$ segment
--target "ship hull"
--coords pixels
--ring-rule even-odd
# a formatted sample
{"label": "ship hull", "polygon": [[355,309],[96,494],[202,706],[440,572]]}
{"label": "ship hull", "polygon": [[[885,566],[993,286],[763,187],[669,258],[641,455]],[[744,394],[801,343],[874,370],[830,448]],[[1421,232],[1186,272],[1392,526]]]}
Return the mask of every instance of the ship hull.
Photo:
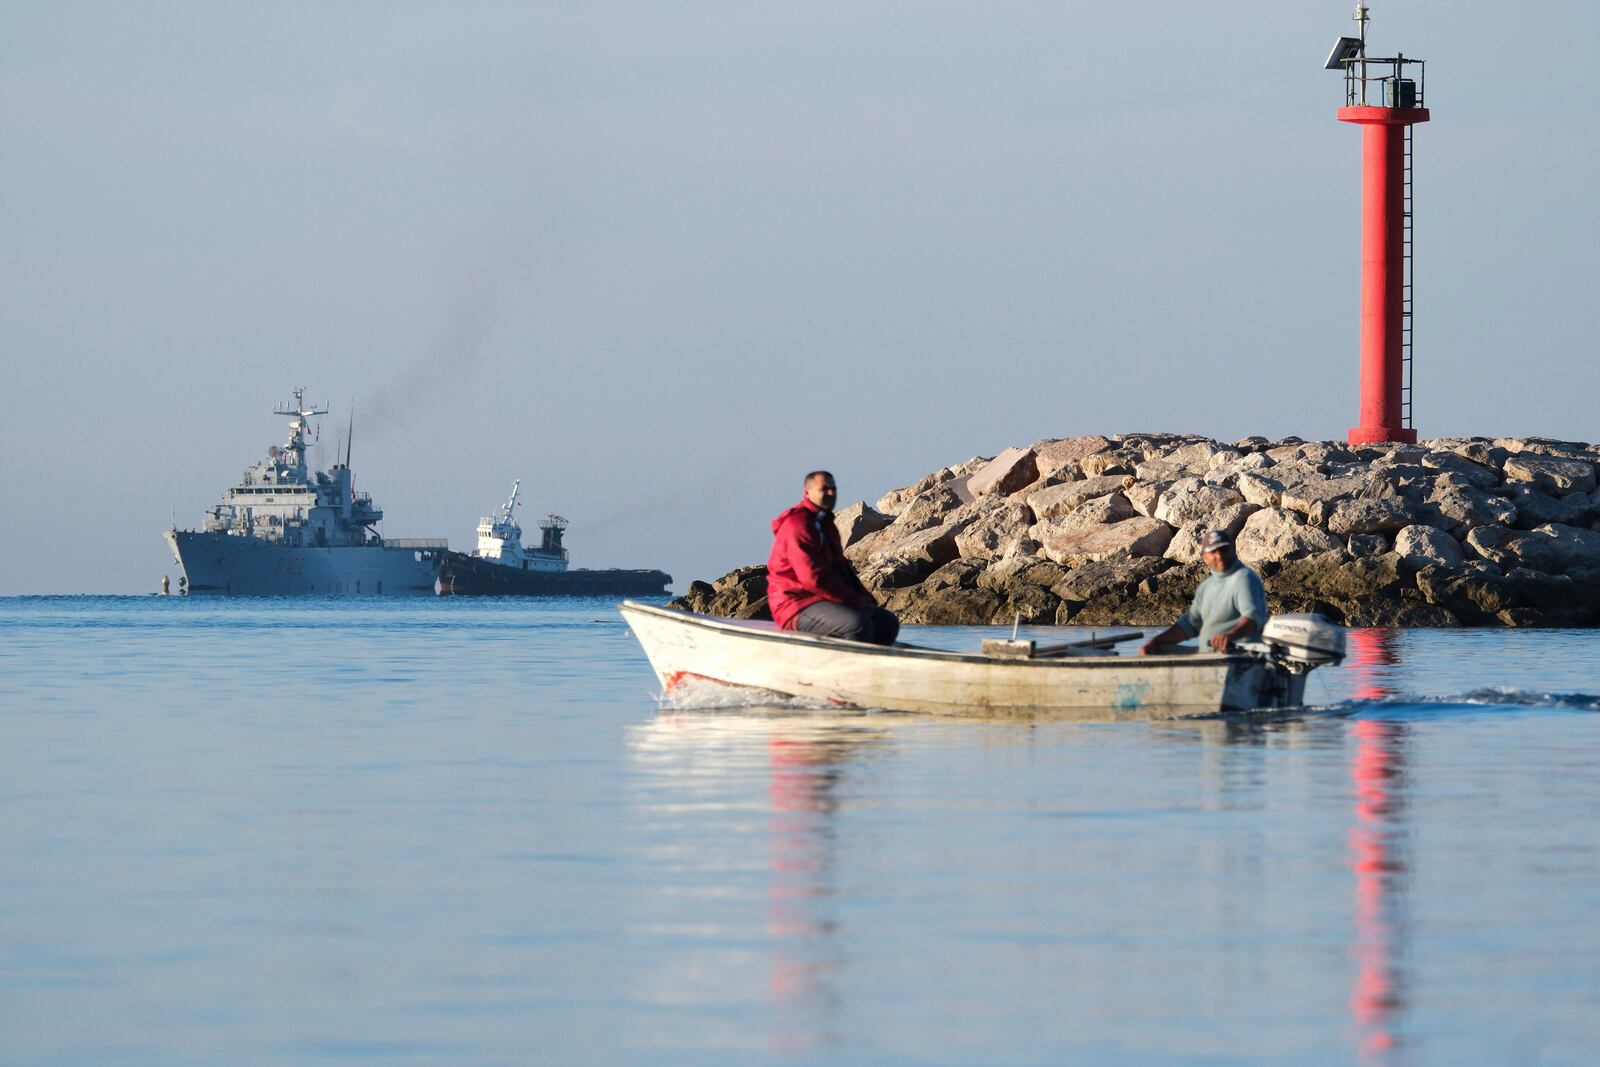
{"label": "ship hull", "polygon": [[672,576],[659,570],[627,570],[621,569],[546,571],[527,570],[490,562],[480,557],[449,551],[444,555],[439,576],[440,595],[511,596],[650,596],[664,594]]}
{"label": "ship hull", "polygon": [[435,591],[442,550],[396,548],[384,546],[326,547],[295,547],[221,533],[170,530],[164,535],[192,594],[250,596],[432,595]]}

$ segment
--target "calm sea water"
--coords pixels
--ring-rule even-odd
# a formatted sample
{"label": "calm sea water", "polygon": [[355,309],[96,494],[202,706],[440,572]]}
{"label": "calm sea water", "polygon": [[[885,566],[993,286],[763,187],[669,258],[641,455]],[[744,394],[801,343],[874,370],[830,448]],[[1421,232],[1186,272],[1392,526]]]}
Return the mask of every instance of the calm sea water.
{"label": "calm sea water", "polygon": [[[1595,1063],[1600,1057],[1600,668],[1595,633],[1575,631],[1362,631],[1352,663],[1312,676],[1319,710],[1285,717],[1104,725],[970,721],[785,709],[660,710],[644,658],[608,601],[337,600],[227,601],[169,598],[0,599],[0,1062],[10,1065],[497,1064]],[[982,631],[907,629],[910,640],[972,648]]]}

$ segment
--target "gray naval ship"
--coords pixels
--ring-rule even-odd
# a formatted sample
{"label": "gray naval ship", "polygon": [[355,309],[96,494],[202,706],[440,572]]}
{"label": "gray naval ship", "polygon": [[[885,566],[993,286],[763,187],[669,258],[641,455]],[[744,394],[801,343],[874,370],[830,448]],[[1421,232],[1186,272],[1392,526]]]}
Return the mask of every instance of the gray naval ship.
{"label": "gray naval ship", "polygon": [[225,491],[222,502],[209,510],[201,530],[170,529],[164,536],[181,571],[180,586],[194,594],[271,595],[432,595],[447,546],[446,539],[386,540],[372,528],[384,517],[366,493],[355,492],[347,437],[344,461],[325,471],[309,472],[305,461],[311,417],[327,414],[326,407],[306,407],[303,389],[295,389],[293,406],[281,405],[273,413],[290,418],[288,438],[284,446],[270,446],[264,459],[247,469],[238,483]]}

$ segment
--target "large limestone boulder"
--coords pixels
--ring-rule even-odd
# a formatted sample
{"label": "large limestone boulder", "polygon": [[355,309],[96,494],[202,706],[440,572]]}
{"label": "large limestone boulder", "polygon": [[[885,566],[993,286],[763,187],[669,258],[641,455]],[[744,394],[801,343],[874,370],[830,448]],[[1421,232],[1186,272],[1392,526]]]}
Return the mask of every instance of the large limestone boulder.
{"label": "large limestone boulder", "polygon": [[1246,501],[1262,508],[1278,508],[1281,504],[1281,497],[1285,485],[1274,478],[1255,473],[1241,472],[1234,482],[1234,487]]}
{"label": "large limestone boulder", "polygon": [[1050,589],[1060,599],[1077,604],[1085,604],[1110,596],[1127,593],[1145,579],[1166,569],[1170,564],[1160,558],[1150,557],[1129,558],[1088,562],[1071,570]]}
{"label": "large limestone boulder", "polygon": [[[1189,574],[1189,568],[1175,567],[1163,560],[1136,559],[1116,562],[1112,565],[1127,569],[1112,574],[1104,589],[1086,600],[1062,599],[1057,617],[1058,623],[1070,622],[1076,625],[1100,626],[1131,625],[1164,627],[1185,610],[1202,576]],[[1089,574],[1083,573],[1080,588],[1089,584]],[[1145,574],[1156,566],[1164,569]],[[1101,567],[1101,563],[1086,566]]]}
{"label": "large limestone boulder", "polygon": [[1014,500],[1003,500],[997,497],[990,497],[986,500],[996,501],[999,506],[984,509],[956,536],[956,547],[961,557],[987,560],[1005,553],[1007,549],[1025,536],[1034,522],[1033,511],[1024,504]]}
{"label": "large limestone boulder", "polygon": [[1169,453],[1166,458],[1191,472],[1202,473],[1222,463],[1236,461],[1243,457],[1238,450],[1209,440],[1202,440],[1183,445]]}
{"label": "large limestone boulder", "polygon": [[1591,521],[1596,511],[1594,498],[1589,494],[1576,491],[1556,497],[1526,483],[1515,483],[1504,486],[1497,492],[1516,508],[1515,526],[1528,529],[1551,523],[1573,526],[1584,525]]}
{"label": "large limestone boulder", "polygon": [[842,544],[847,547],[859,541],[868,534],[875,533],[887,527],[894,521],[894,517],[879,512],[862,500],[834,513],[834,522],[840,536]]}
{"label": "large limestone boulder", "polygon": [[[1106,526],[1133,517],[1137,514],[1124,494],[1118,492],[1085,501],[1069,512],[1046,520],[1046,528],[1058,530]],[[1030,535],[1039,540],[1039,532],[1030,531]]]}
{"label": "large limestone boulder", "polygon": [[1258,510],[1255,506],[1241,502],[1226,506],[1207,518],[1185,523],[1178,528],[1163,554],[1165,558],[1181,564],[1196,564],[1203,563],[1202,543],[1207,533],[1213,530],[1220,530],[1234,537],[1241,531],[1249,515]]}
{"label": "large limestone boulder", "polygon": [[1499,471],[1494,468],[1468,459],[1454,451],[1430,451],[1422,456],[1421,464],[1424,468],[1448,474],[1476,488],[1487,489],[1498,485],[1501,479]]}
{"label": "large limestone boulder", "polygon": [[1341,500],[1352,498],[1365,491],[1368,484],[1365,478],[1350,477],[1346,478],[1311,478],[1285,487],[1280,495],[1280,508],[1304,515],[1312,523],[1321,526],[1328,512]]}
{"label": "large limestone boulder", "polygon": [[1448,482],[1465,486],[1473,485],[1468,479],[1446,472],[1438,472],[1419,464],[1411,463],[1395,463],[1383,465],[1374,465],[1366,474],[1368,485],[1360,496],[1422,501],[1440,484]]}
{"label": "large limestone boulder", "polygon": [[1352,557],[1360,558],[1379,555],[1389,551],[1392,547],[1384,534],[1378,533],[1363,534],[1356,533],[1350,535],[1347,541],[1347,550]]}
{"label": "large limestone boulder", "polygon": [[882,552],[895,539],[892,526],[867,534],[845,546],[844,552],[847,560],[860,569],[886,553]]}
{"label": "large limestone boulder", "polygon": [[1213,522],[1213,516],[1225,508],[1246,503],[1244,497],[1235,490],[1206,484],[1197,477],[1186,477],[1175,482],[1160,498],[1153,517],[1174,526],[1197,522]]}
{"label": "large limestone boulder", "polygon": [[863,535],[846,545],[845,556],[859,567],[881,558],[898,554],[914,558],[922,556],[921,543],[905,552],[900,546],[924,531],[941,527],[952,527],[949,532],[951,539],[969,524],[975,514],[972,503],[964,503],[952,480],[945,479],[904,502],[900,513],[889,525],[877,531]]}
{"label": "large limestone boulder", "polygon": [[887,600],[885,607],[897,613],[903,623],[930,625],[986,625],[997,621],[1006,601],[997,593],[977,586],[976,579],[983,569],[983,561],[960,559],[941,567],[919,586],[898,591]]}
{"label": "large limestone boulder", "polygon": [[876,509],[881,513],[898,516],[912,500],[922,496],[937,485],[954,482],[949,488],[964,504],[972,499],[965,483],[965,474],[957,474],[957,468],[945,467],[908,486],[889,492],[876,501]]}
{"label": "large limestone boulder", "polygon": [[1025,623],[1052,623],[1057,613],[1060,600],[1050,590],[1051,586],[1065,576],[1066,571],[1054,563],[1013,555],[988,563],[976,576],[972,587],[993,593],[998,599],[999,606],[995,611],[995,622],[1009,622],[1019,616]]}
{"label": "large limestone boulder", "polygon": [[1516,568],[1507,572],[1505,579],[1515,595],[1516,605],[1501,614],[1500,618],[1509,625],[1582,626],[1591,624],[1600,610],[1600,584],[1583,577],[1553,574],[1530,568]]}
{"label": "large limestone boulder", "polygon": [[1427,502],[1441,518],[1443,526],[1459,538],[1474,527],[1500,525],[1509,526],[1517,520],[1516,507],[1502,497],[1465,486],[1446,485],[1437,488],[1427,497]]}
{"label": "large limestone boulder", "polygon": [[1086,501],[1118,492],[1132,485],[1134,480],[1129,475],[1115,475],[1060,483],[1029,493],[1025,500],[1037,519],[1041,521],[1066,514]]}
{"label": "large limestone boulder", "polygon": [[1118,452],[1103,452],[1084,457],[1079,463],[1079,468],[1085,478],[1091,479],[1110,476],[1132,476],[1137,461],[1124,456]]}
{"label": "large limestone boulder", "polygon": [[1424,525],[1407,525],[1395,534],[1394,551],[1417,570],[1430,565],[1435,565],[1444,573],[1454,573],[1465,569],[1465,558],[1460,544],[1451,536],[1433,527]]}
{"label": "large limestone boulder", "polygon": [[1469,570],[1454,570],[1433,564],[1419,569],[1415,577],[1416,586],[1427,603],[1445,607],[1466,623],[1481,624],[1500,622],[1499,616],[1517,604],[1515,587],[1500,574],[1485,574]]}
{"label": "large limestone boulder", "polygon": [[1567,459],[1524,452],[1507,457],[1503,468],[1506,481],[1527,483],[1539,489],[1558,495],[1575,491],[1588,492],[1596,488],[1596,467],[1592,459]]}
{"label": "large limestone boulder", "polygon": [[960,508],[971,499],[958,492],[955,483],[949,481],[936,485],[907,501],[888,529],[901,536],[944,523],[948,515]]}
{"label": "large limestone boulder", "polygon": [[1432,449],[1422,444],[1396,443],[1397,444],[1365,446],[1379,453],[1377,461],[1395,464],[1419,464],[1423,456]]}
{"label": "large limestone boulder", "polygon": [[1306,524],[1298,514],[1281,508],[1264,508],[1249,516],[1235,539],[1237,556],[1249,566],[1264,562],[1279,562],[1318,553],[1344,549],[1343,545],[1325,531]]}
{"label": "large limestone boulder", "polygon": [[866,588],[881,599],[890,591],[915,585],[928,576],[936,567],[930,560],[912,560],[890,555],[875,560],[857,568],[858,577]]}
{"label": "large limestone boulder", "polygon": [[1416,519],[1416,509],[1403,500],[1388,498],[1356,498],[1337,501],[1326,519],[1326,527],[1329,533],[1343,538],[1353,534],[1367,534],[1397,530],[1413,525]]}
{"label": "large limestone boulder", "polygon": [[1358,457],[1347,447],[1329,442],[1297,442],[1268,449],[1266,453],[1276,463],[1300,464],[1315,468],[1333,463],[1348,464],[1356,462]]}
{"label": "large limestone boulder", "polygon": [[1491,524],[1469,529],[1463,542],[1467,549],[1504,570],[1521,565],[1523,560],[1518,550],[1522,541],[1527,535],[1499,524]]}
{"label": "large limestone boulder", "polygon": [[1600,570],[1600,531],[1557,524],[1547,524],[1530,531],[1530,535],[1541,539],[1542,543],[1536,555],[1538,563],[1546,570],[1568,571],[1581,570]]}
{"label": "large limestone boulder", "polygon": [[1164,558],[1180,564],[1192,564],[1204,562],[1200,544],[1211,527],[1204,521],[1185,523],[1177,528],[1174,535],[1163,554]]}
{"label": "large limestone boulder", "polygon": [[926,561],[938,567],[959,557],[956,540],[967,524],[963,522],[949,522],[918,531],[893,543],[892,547],[883,554],[889,554],[911,561]]}
{"label": "large limestone boulder", "polygon": [[1036,456],[1032,449],[1009,447],[968,478],[967,489],[973,497],[983,497],[991,494],[1008,495],[1033,483],[1039,476],[1036,464]]}
{"label": "large limestone boulder", "polygon": [[1164,459],[1149,459],[1135,465],[1135,477],[1139,482],[1174,481],[1195,476],[1199,473],[1180,463]]}
{"label": "large limestone boulder", "polygon": [[1156,482],[1137,482],[1123,491],[1123,495],[1138,514],[1153,517],[1161,496],[1173,483],[1163,481]]}
{"label": "large limestone boulder", "polygon": [[1452,453],[1486,468],[1499,471],[1509,453],[1503,448],[1497,447],[1489,439],[1477,438],[1466,439],[1456,438],[1428,442],[1433,450]]}
{"label": "large limestone boulder", "polygon": [[1505,444],[1509,453],[1526,457],[1539,456],[1595,462],[1596,454],[1591,447],[1583,443],[1536,437],[1508,440],[1496,440],[1496,444]]}
{"label": "large limestone boulder", "polygon": [[1034,447],[1036,468],[1040,478],[1065,473],[1074,478],[1080,476],[1079,463],[1085,458],[1108,450],[1112,444],[1108,438],[1096,434],[1037,443]]}
{"label": "large limestone boulder", "polygon": [[995,616],[1003,609],[1003,600],[987,590],[952,588],[924,592],[918,591],[904,602],[891,606],[903,623],[922,625],[966,625],[973,626],[988,625],[997,621]]}
{"label": "large limestone boulder", "polygon": [[1067,570],[1059,565],[1047,560],[1019,555],[1009,555],[991,561],[977,580],[978,585],[1008,595],[1019,583],[1047,589],[1066,576]]}
{"label": "large limestone boulder", "polygon": [[1239,478],[1244,475],[1256,475],[1275,466],[1270,457],[1260,451],[1242,455],[1229,451],[1218,453],[1204,472],[1203,479],[1207,484],[1222,486],[1226,488],[1237,488]]}
{"label": "large limestone boulder", "polygon": [[702,614],[737,619],[771,619],[767,596],[767,569],[765,565],[754,565],[735,569],[713,583],[694,581],[684,595],[669,602],[669,606]]}
{"label": "large limestone boulder", "polygon": [[1267,584],[1274,595],[1301,600],[1328,600],[1338,602],[1354,602],[1367,598],[1393,596],[1406,582],[1408,572],[1402,571],[1402,557],[1393,552],[1371,557],[1353,559],[1342,550],[1332,550],[1285,562]]}
{"label": "large limestone boulder", "polygon": [[1043,522],[1033,528],[1032,534],[1041,544],[1041,554],[1052,561],[1071,567],[1088,562],[1135,557],[1161,557],[1174,533],[1170,526],[1152,518],[1137,516],[1110,525],[1097,527],[1063,526]]}

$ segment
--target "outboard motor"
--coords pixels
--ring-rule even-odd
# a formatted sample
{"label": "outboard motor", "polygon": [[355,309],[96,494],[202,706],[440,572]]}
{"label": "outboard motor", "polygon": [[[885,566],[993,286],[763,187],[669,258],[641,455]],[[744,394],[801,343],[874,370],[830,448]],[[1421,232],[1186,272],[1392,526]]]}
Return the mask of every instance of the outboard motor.
{"label": "outboard motor", "polygon": [[1271,649],[1273,656],[1302,671],[1325,665],[1337,665],[1344,659],[1346,651],[1346,629],[1317,614],[1304,613],[1271,616],[1259,638]]}

